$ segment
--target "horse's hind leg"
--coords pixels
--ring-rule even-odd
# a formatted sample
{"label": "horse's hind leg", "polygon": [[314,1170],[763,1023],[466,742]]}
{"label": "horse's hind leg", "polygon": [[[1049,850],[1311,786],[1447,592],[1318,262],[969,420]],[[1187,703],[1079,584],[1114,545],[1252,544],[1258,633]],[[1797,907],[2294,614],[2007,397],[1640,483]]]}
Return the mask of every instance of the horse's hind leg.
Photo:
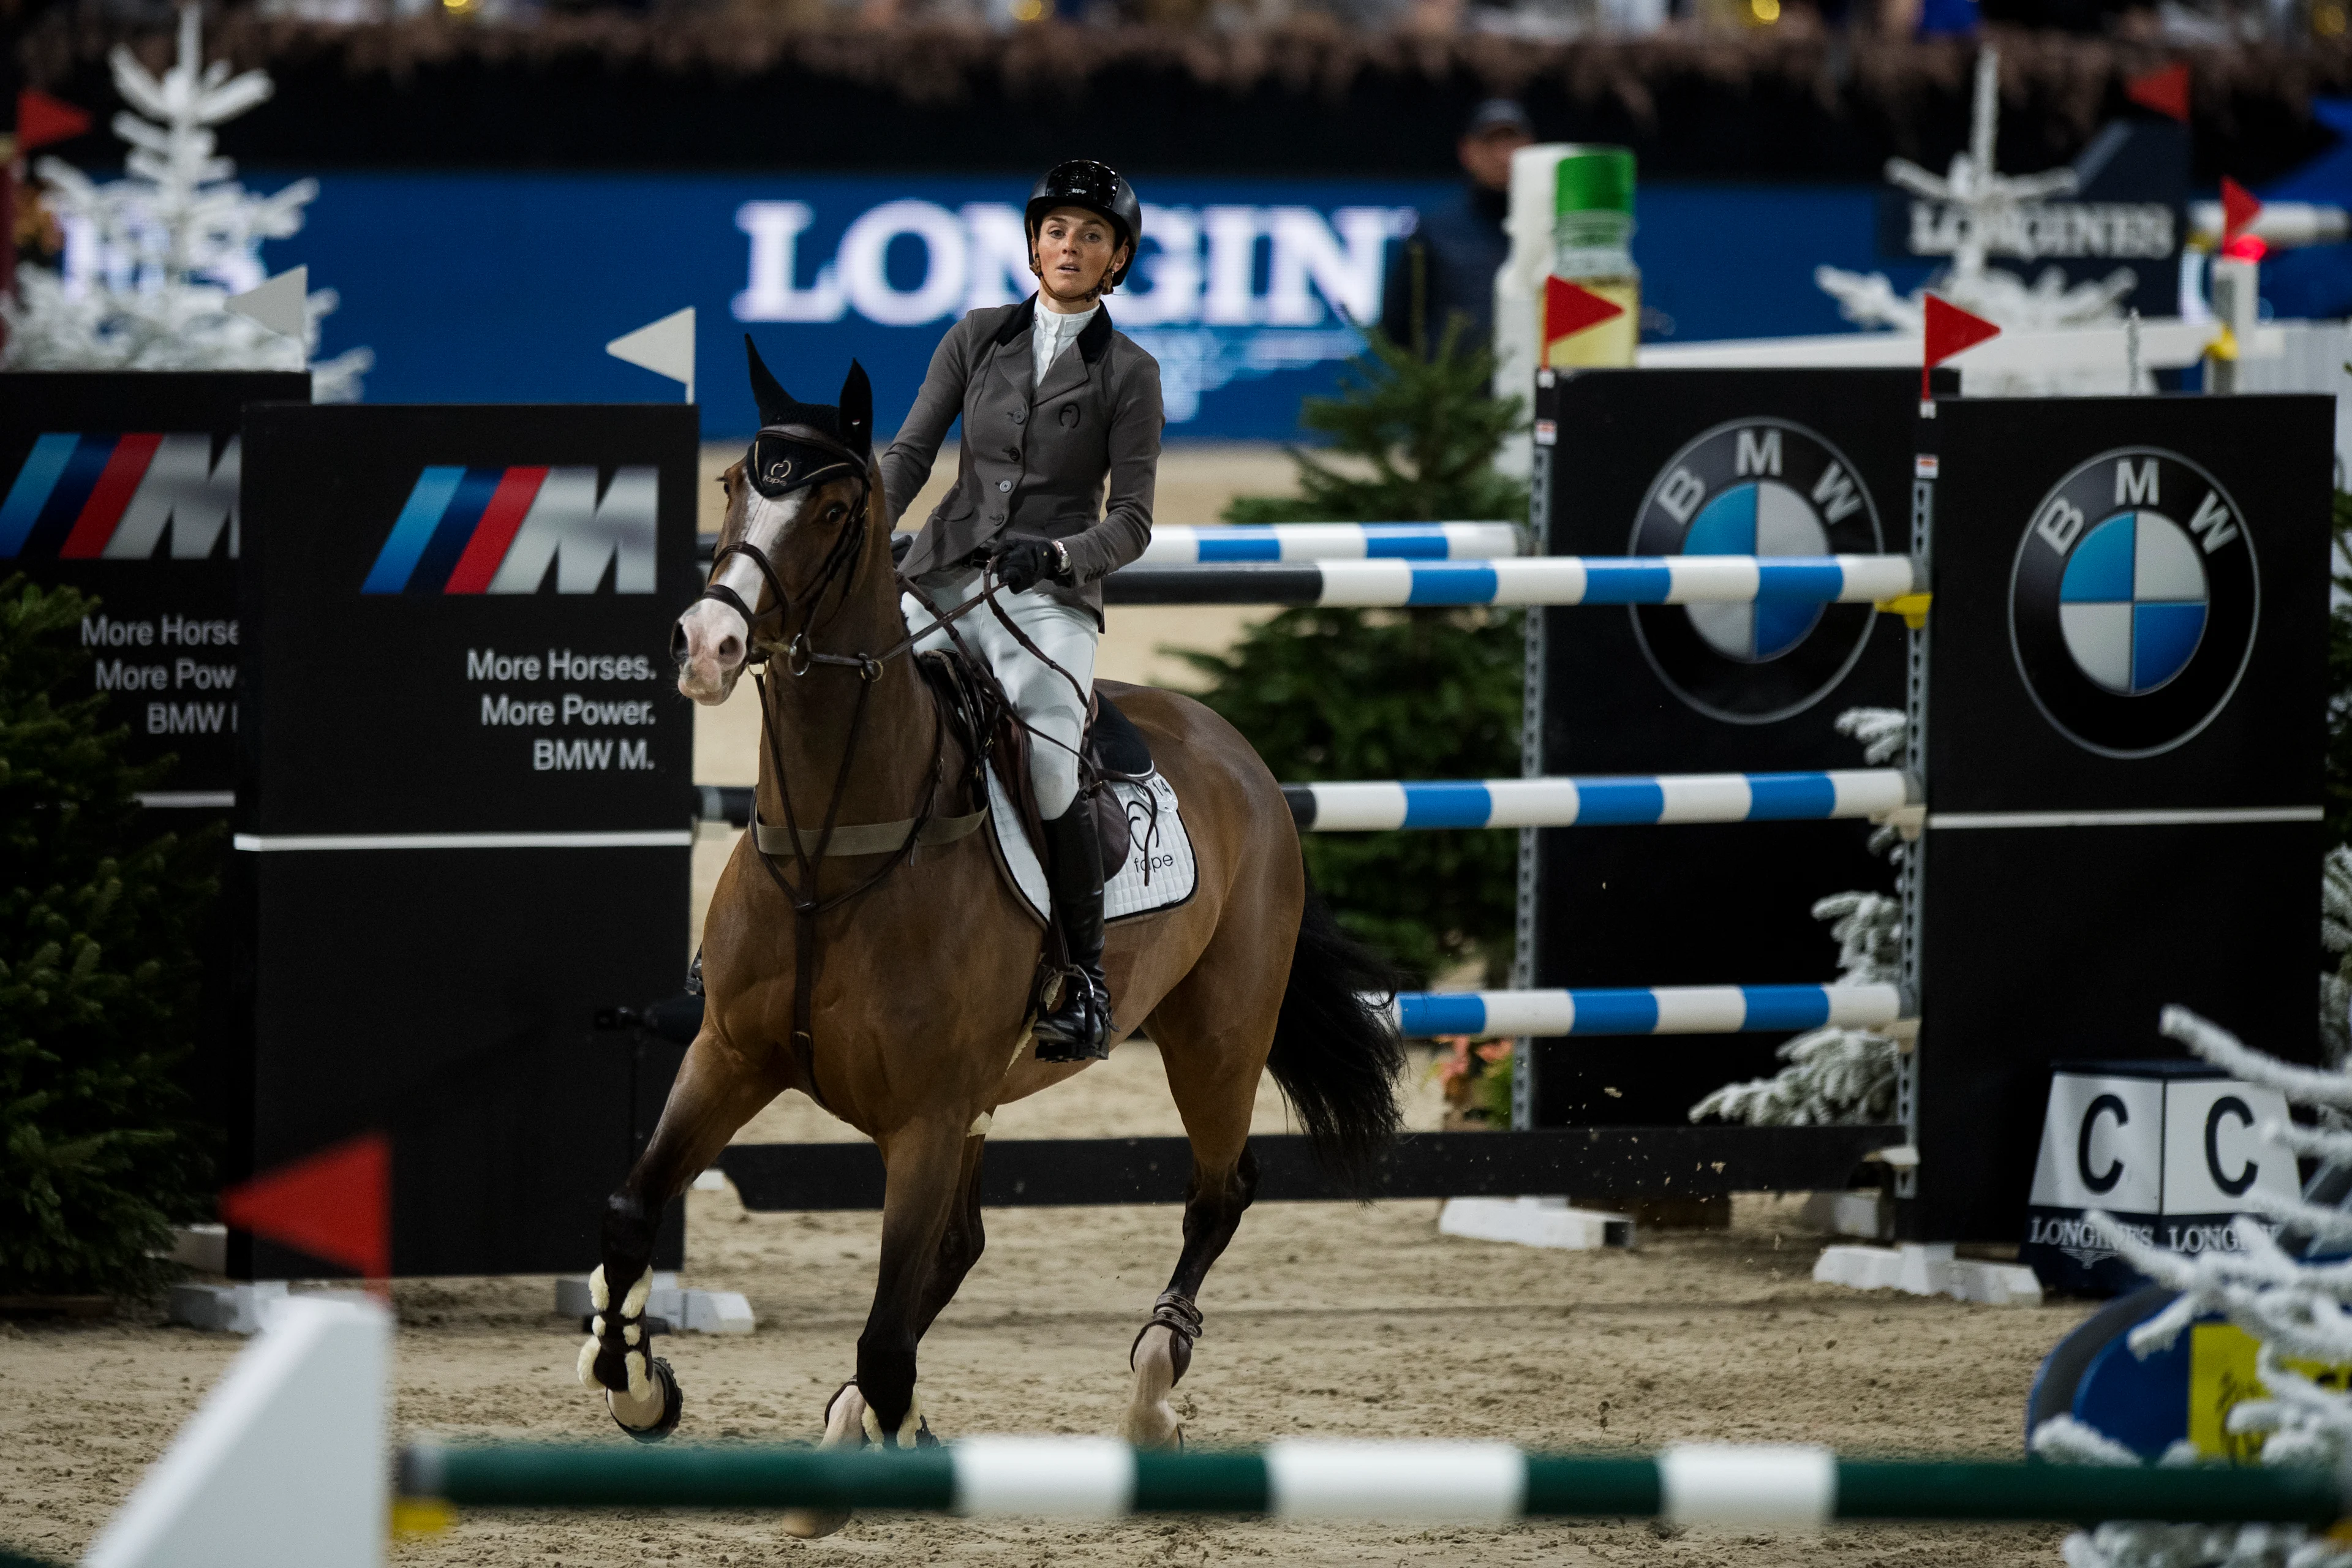
{"label": "horse's hind leg", "polygon": [[1270,1046],[1280,993],[1264,1008],[1234,1007],[1198,970],[1155,1010],[1148,1027],[1160,1047],[1170,1086],[1191,1142],[1194,1160],[1182,1221],[1183,1246],[1173,1273],[1129,1352],[1135,1380],[1123,1433],[1137,1447],[1163,1447],[1181,1441],[1181,1431],[1168,1397],[1188,1369],[1202,1324],[1196,1299],[1211,1268],[1228,1245],[1254,1196],[1258,1173],[1246,1142],[1259,1077]]}
{"label": "horse's hind leg", "polygon": [[607,1201],[601,1234],[602,1264],[590,1281],[595,1317],[579,1363],[582,1382],[604,1390],[609,1411],[625,1430],[648,1440],[665,1436],[677,1426],[683,1402],[667,1363],[653,1356],[643,1321],[656,1234],[663,1208],[712,1162],[737,1131],[787,1085],[787,1079],[754,1062],[706,1027],[689,1047],[649,1144],[619,1189]]}

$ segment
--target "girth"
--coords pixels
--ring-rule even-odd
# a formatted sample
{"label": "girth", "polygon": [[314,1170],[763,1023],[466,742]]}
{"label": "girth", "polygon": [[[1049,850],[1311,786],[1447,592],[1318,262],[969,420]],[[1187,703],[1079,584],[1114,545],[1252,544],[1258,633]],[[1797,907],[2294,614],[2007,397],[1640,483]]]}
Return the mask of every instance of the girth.
{"label": "girth", "polygon": [[[898,852],[912,832],[916,847],[933,847],[955,842],[973,833],[991,815],[985,804],[981,810],[962,816],[932,819],[910,818],[883,823],[837,826],[829,843],[821,841],[820,836],[803,829],[799,837],[802,850],[812,857],[821,855],[838,858]],[[780,826],[754,823],[754,845],[763,855],[779,856],[794,853],[789,830]]]}

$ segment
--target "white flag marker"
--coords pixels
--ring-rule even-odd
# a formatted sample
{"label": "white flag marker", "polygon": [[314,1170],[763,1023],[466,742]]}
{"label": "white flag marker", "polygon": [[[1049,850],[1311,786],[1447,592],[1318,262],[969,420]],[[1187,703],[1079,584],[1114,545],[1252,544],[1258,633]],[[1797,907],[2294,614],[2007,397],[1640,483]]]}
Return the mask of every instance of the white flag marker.
{"label": "white flag marker", "polygon": [[695,309],[689,306],[615,339],[606,344],[606,352],[614,357],[685,384],[687,403],[695,402]]}
{"label": "white flag marker", "polygon": [[270,331],[293,338],[299,343],[306,340],[307,266],[298,266],[226,301],[226,308],[232,312],[250,320]]}

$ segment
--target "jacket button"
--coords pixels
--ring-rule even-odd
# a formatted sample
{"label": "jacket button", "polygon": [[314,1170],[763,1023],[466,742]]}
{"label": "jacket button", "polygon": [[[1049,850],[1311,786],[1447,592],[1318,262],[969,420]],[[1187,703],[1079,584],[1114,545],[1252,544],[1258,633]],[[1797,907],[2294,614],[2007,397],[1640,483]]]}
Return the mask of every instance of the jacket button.
{"label": "jacket button", "polygon": [[1001,522],[1005,521],[1006,514],[1001,511],[996,513],[991,514],[991,520]]}
{"label": "jacket button", "polygon": [[1009,493],[1013,486],[1013,481],[1008,479],[1001,479],[996,482],[996,487],[1000,493]]}
{"label": "jacket button", "polygon": [[1011,419],[1017,425],[1025,423],[1026,414],[1025,409],[1016,408],[1011,411]]}
{"label": "jacket button", "polygon": [[1008,460],[1018,462],[1021,458],[1021,450],[1017,447],[1007,447],[1005,455]]}

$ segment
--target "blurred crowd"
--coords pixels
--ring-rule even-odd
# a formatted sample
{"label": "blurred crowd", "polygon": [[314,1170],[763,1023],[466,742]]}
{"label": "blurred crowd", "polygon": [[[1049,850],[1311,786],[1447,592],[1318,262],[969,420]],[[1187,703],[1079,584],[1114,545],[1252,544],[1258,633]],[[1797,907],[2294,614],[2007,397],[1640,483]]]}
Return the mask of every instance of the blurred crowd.
{"label": "blurred crowd", "polygon": [[[1966,33],[1987,22],[2085,34],[2200,44],[2327,40],[2346,31],[2346,0],[232,0],[232,6],[271,16],[352,24],[434,16],[523,26],[549,16],[601,12],[717,11],[816,22],[830,19],[881,24],[955,20],[1009,30],[1041,25],[1116,26],[1139,23],[1234,32],[1316,19],[1369,32],[1486,33],[1551,42],[1590,36],[1639,36],[1664,30],[1859,32],[1887,38]],[[43,14],[63,12],[124,21],[167,17],[174,0],[0,0],[0,31],[22,28]]]}

